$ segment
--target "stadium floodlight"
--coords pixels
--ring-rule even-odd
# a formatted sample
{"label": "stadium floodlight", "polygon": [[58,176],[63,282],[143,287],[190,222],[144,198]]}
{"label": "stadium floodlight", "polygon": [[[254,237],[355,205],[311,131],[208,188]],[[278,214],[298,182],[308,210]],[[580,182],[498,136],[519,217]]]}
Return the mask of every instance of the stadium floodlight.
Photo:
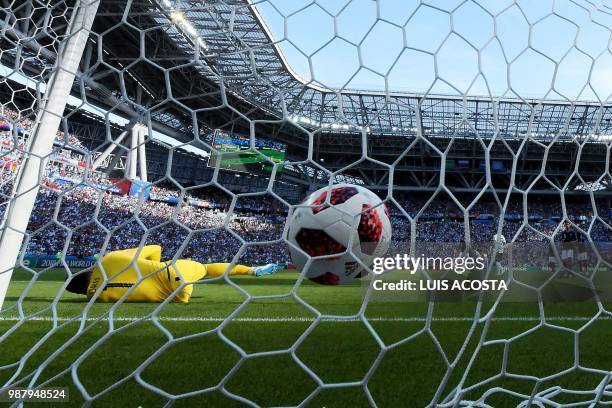
{"label": "stadium floodlight", "polygon": [[[15,405],[41,396],[14,393],[67,386],[72,404],[127,406],[362,406],[492,407],[497,406],[602,406],[612,404],[612,353],[607,346],[612,318],[609,277],[612,266],[612,49],[612,4],[605,1],[426,1],[146,0],[27,0],[6,2],[0,12],[0,401]],[[525,296],[518,299],[474,288],[456,294],[430,290],[413,294],[377,292],[375,262],[403,283],[402,255],[428,260],[448,254],[452,261],[476,257],[488,265],[478,283],[497,278]],[[434,265],[410,270],[427,284],[445,268]],[[250,278],[271,275],[264,285]],[[555,302],[569,294],[572,303]],[[472,281],[468,273],[455,282]]]}

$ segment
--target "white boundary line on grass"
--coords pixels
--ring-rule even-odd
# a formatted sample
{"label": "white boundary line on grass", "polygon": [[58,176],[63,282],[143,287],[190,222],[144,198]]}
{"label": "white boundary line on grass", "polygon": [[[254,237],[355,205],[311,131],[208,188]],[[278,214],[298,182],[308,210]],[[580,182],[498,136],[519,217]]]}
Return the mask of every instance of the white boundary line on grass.
{"label": "white boundary line on grass", "polygon": [[[273,323],[302,322],[312,322],[315,318],[303,317],[243,317],[230,319],[232,322]],[[160,317],[156,319],[166,322],[222,322],[227,319],[223,317]],[[370,322],[424,322],[428,320],[423,317],[372,317],[366,319]],[[60,322],[65,322],[74,319],[66,317],[59,317],[56,319],[49,317],[35,317],[22,319],[15,316],[9,316],[7,317],[0,317],[0,321],[16,322],[21,320],[51,322],[55,321]],[[540,321],[542,317],[536,316],[518,316],[514,317],[494,317],[491,321],[498,321],[519,322],[521,321],[532,322]],[[589,321],[593,317],[577,316],[555,316],[551,317],[547,317],[545,321]],[[471,317],[434,317],[430,321],[439,322],[471,322],[475,320]],[[354,318],[329,317],[321,320],[327,322],[353,322],[360,321],[360,319]],[[141,319],[147,321],[151,318],[127,317],[115,317],[111,319],[116,322],[133,322]],[[612,320],[612,317],[603,316],[596,320]],[[99,318],[89,317],[84,321],[95,321]],[[109,317],[102,317],[99,321],[108,321]],[[81,321],[80,317],[74,321]]]}

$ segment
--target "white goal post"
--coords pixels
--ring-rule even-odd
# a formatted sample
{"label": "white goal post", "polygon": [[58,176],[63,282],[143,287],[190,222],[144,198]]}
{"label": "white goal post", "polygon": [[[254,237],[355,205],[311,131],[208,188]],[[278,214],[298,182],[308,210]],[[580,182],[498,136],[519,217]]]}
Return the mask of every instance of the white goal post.
{"label": "white goal post", "polygon": [[5,210],[0,228],[0,309],[4,301],[13,270],[17,262],[24,238],[25,233],[40,186],[41,177],[44,172],[44,167],[52,150],[53,143],[67,104],[69,95],[83,54],[100,1],[90,1],[83,1],[74,9],[73,15],[67,28],[65,42],[58,44],[60,50],[52,76],[46,85],[44,104],[39,111],[26,148],[27,152],[16,176],[11,197]]}

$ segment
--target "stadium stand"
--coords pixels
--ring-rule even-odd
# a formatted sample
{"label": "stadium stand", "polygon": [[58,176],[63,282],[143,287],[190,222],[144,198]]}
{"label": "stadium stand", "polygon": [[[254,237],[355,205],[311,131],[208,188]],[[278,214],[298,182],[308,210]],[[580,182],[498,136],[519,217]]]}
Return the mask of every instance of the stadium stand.
{"label": "stadium stand", "polygon": [[[146,236],[147,242],[164,242],[165,257],[172,257],[185,239],[189,230],[197,231],[184,252],[185,256],[201,261],[225,261],[232,258],[240,249],[242,242],[221,229],[231,202],[223,195],[212,191],[198,195],[186,194],[181,199],[179,190],[170,185],[159,184],[152,187],[149,201],[139,207],[137,198],[110,192],[98,193],[96,189],[88,187],[87,183],[111,188],[114,182],[100,172],[83,173],[87,150],[76,135],[65,136],[60,130],[57,134],[54,152],[47,165],[44,181],[48,188],[40,193],[28,229],[32,235],[25,252],[40,255],[52,255],[62,250],[67,234],[66,227],[75,229],[66,255],[82,258],[91,257],[100,252],[107,231],[121,229],[121,233],[112,234],[108,250],[138,245],[143,237],[143,230],[136,220],[141,221],[150,231]],[[410,217],[418,217],[416,222],[417,242],[462,242],[466,239],[463,217],[451,199],[438,199],[425,206],[428,198],[412,193],[399,192],[395,197],[398,204]],[[229,226],[247,241],[279,241],[287,211],[262,198],[244,197],[235,207]],[[561,220],[552,216],[560,212],[560,203],[549,195],[530,197],[529,210],[530,224],[535,228],[522,228],[522,205],[520,200],[509,201],[503,232],[505,236],[514,237],[516,242],[542,242],[555,231]],[[495,232],[500,210],[494,201],[485,199],[472,206],[470,213],[470,239],[474,242],[490,242]],[[17,126],[21,145],[26,142],[33,122],[27,118],[23,119],[15,112],[5,108],[3,116],[7,121],[0,135],[3,151],[9,150],[13,147],[12,127]],[[262,263],[289,261],[289,255],[283,244],[251,246],[241,260],[245,262]],[[411,224],[398,207],[389,204],[395,241],[410,241]],[[569,201],[568,214],[577,221],[590,224],[590,206]],[[612,232],[602,223],[593,223],[591,234],[594,241],[612,241]],[[8,196],[11,191],[11,170],[1,173],[1,194]],[[54,224],[52,216],[60,193],[62,197],[58,221],[62,225]],[[67,187],[58,184],[58,179],[76,181]],[[227,245],[219,246],[213,244],[223,239]],[[176,211],[176,219],[182,226],[171,222]],[[599,214],[604,219],[610,220],[610,214]],[[98,205],[100,210],[96,218],[92,217]],[[18,158],[19,149],[12,156]],[[601,208],[610,208],[603,202]]]}

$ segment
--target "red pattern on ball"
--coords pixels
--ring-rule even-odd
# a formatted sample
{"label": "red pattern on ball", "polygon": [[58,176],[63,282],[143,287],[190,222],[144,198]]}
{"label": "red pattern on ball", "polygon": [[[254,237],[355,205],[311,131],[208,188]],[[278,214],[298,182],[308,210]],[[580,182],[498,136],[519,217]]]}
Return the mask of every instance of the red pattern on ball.
{"label": "red pattern on ball", "polygon": [[346,250],[346,247],[339,243],[328,235],[325,231],[313,229],[303,228],[296,234],[296,241],[302,250],[311,256],[321,256],[342,253]]}
{"label": "red pattern on ball", "polygon": [[362,207],[362,213],[358,228],[358,233],[362,252],[369,255],[373,254],[376,247],[380,241],[382,236],[382,222],[378,213],[371,205],[363,204]]}
{"label": "red pattern on ball", "polygon": [[[353,187],[339,187],[335,188],[332,188],[331,193],[330,203],[333,205],[338,205],[343,203],[358,193],[357,189]],[[322,206],[326,199],[327,195],[327,191],[324,191],[317,199],[313,201],[312,205],[317,207],[312,208],[313,214],[316,214],[324,210],[330,206],[326,204]]]}
{"label": "red pattern on ball", "polygon": [[340,278],[336,275],[330,272],[327,272],[323,274],[316,277],[314,277],[308,278],[313,282],[325,285],[339,285],[340,281]]}

